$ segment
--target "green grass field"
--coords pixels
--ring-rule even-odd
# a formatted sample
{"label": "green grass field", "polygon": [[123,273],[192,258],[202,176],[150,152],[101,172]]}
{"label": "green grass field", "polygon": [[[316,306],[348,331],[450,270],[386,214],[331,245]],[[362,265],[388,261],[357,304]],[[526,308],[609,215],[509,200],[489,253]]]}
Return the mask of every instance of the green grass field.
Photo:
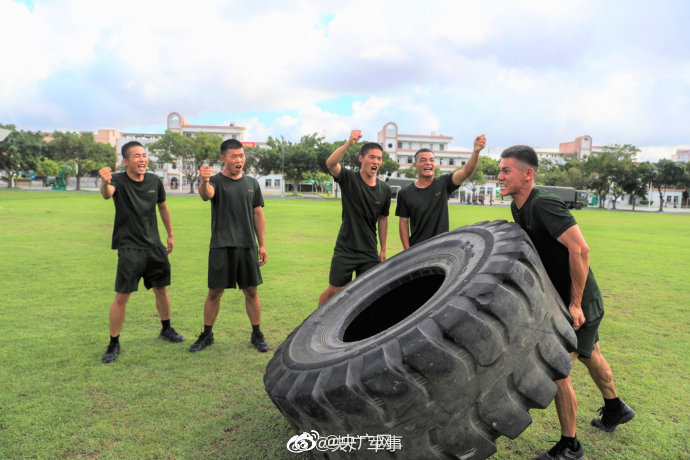
{"label": "green grass field", "polygon": [[[188,339],[184,344],[171,344],[157,339],[160,327],[151,293],[142,288],[131,297],[121,338],[122,356],[109,366],[99,362],[108,342],[108,312],[113,296],[117,252],[109,250],[114,208],[97,194],[54,192],[0,191],[0,459],[39,458],[153,458],[302,459],[285,450],[292,431],[263,390],[263,372],[275,348],[316,306],[318,296],[327,285],[329,263],[340,220],[339,201],[266,200],[268,264],[263,269],[264,284],[259,289],[263,305],[262,328],[271,347],[267,354],[257,353],[249,343],[250,328],[240,292],[226,291],[214,331],[217,343],[204,352],[192,354],[186,350],[201,331],[210,223],[210,205],[192,196],[169,196],[176,246],[170,257],[174,276],[170,290],[173,326]],[[575,214],[591,249],[591,264],[606,301],[606,316],[600,330],[602,349],[613,369],[618,392],[637,412],[637,418],[612,433],[600,433],[588,424],[603,401],[583,365],[577,363],[572,375],[579,402],[578,435],[589,459],[688,459],[690,347],[687,268],[690,257],[690,216],[586,210]],[[542,452],[560,437],[553,403],[547,410],[532,410],[533,423],[516,441],[500,437],[496,459],[528,459]],[[495,218],[511,220],[508,207],[450,206],[451,228]],[[396,217],[390,219],[388,257],[400,251]]]}

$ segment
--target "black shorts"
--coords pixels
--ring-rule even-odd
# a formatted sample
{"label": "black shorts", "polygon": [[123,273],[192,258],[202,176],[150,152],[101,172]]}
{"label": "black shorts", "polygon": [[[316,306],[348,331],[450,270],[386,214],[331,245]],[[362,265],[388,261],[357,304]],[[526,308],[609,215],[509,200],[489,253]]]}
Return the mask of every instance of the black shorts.
{"label": "black shorts", "polygon": [[[585,323],[576,331],[575,331],[578,343],[576,351],[580,357],[586,358],[590,358],[595,344],[599,341],[598,330],[600,324],[603,317],[603,312],[601,315],[595,318],[585,318]],[[587,309],[587,311],[603,311],[603,299],[599,297],[591,301],[591,302],[600,304]]]}
{"label": "black shorts", "polygon": [[362,274],[380,263],[380,257],[376,254],[371,254],[359,251],[349,251],[336,246],[331,263],[329,277],[329,284],[336,287],[343,287],[351,281],[353,272],[358,276]]}
{"label": "black shorts", "polygon": [[115,291],[119,293],[129,293],[137,291],[140,280],[143,276],[146,289],[153,287],[164,287],[170,285],[171,273],[171,269],[166,248],[162,246],[144,249],[126,248],[118,249],[118,261],[115,285]]}
{"label": "black shorts", "polygon": [[222,247],[224,248],[210,248],[209,252],[208,271],[208,287],[211,289],[224,289],[229,288],[233,289],[237,285],[241,289],[258,286],[263,283],[259,267],[259,258],[257,248],[254,247],[250,248]]}

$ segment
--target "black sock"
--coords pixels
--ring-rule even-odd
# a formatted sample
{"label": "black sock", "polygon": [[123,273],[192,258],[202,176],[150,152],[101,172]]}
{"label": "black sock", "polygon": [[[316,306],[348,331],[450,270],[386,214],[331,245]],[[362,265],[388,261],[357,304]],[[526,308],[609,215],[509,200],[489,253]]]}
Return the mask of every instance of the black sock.
{"label": "black sock", "polygon": [[608,411],[614,411],[614,412],[618,411],[623,404],[619,397],[618,397],[610,399],[604,398],[605,408]]}
{"label": "black sock", "polygon": [[563,435],[561,435],[561,443],[565,443],[570,449],[575,450],[577,449],[577,440],[576,436],[572,437],[567,437]]}
{"label": "black sock", "polygon": [[252,333],[256,335],[257,335],[261,334],[260,327],[260,325],[252,325]]}
{"label": "black sock", "polygon": [[170,328],[170,319],[166,320],[161,320],[162,326],[164,330]]}
{"label": "black sock", "polygon": [[206,335],[212,334],[212,331],[213,325],[204,325],[204,329],[203,334]]}
{"label": "black sock", "polygon": [[110,337],[110,344],[115,344],[119,343],[119,335],[115,337],[111,336]]}

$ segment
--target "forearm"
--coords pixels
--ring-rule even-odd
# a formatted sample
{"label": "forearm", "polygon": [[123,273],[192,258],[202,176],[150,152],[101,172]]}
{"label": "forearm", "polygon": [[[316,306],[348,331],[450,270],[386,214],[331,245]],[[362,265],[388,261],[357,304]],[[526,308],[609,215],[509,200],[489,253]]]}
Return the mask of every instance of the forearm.
{"label": "forearm", "polygon": [[349,140],[333,152],[326,161],[326,165],[329,170],[332,174],[336,175],[336,172],[340,172],[338,166],[339,166],[347,151],[353,144]]}
{"label": "forearm", "polygon": [[589,271],[589,257],[588,250],[569,250],[569,266],[571,278],[571,304],[580,306],[586,281]]}
{"label": "forearm", "polygon": [[388,220],[387,216],[379,219],[378,224],[378,230],[381,252],[385,252],[387,243]]}
{"label": "forearm", "polygon": [[173,232],[170,213],[169,209],[166,204],[164,207],[159,205],[159,210],[160,216],[167,233],[169,239],[173,237]]}
{"label": "forearm", "polygon": [[259,247],[265,247],[265,217],[260,207],[259,208],[259,213],[255,208],[254,215],[254,223],[257,240]]}
{"label": "forearm", "polygon": [[213,196],[214,190],[212,186],[210,184],[208,180],[204,181],[203,178],[200,182],[198,189],[198,192],[201,198],[205,201],[212,198]]}
{"label": "forearm", "polygon": [[408,218],[399,217],[399,232],[402,245],[404,250],[410,248],[409,237],[409,227]]}
{"label": "forearm", "polygon": [[110,185],[110,182],[102,181],[100,189],[101,194],[104,199],[108,199],[112,197],[114,189],[114,187]]}

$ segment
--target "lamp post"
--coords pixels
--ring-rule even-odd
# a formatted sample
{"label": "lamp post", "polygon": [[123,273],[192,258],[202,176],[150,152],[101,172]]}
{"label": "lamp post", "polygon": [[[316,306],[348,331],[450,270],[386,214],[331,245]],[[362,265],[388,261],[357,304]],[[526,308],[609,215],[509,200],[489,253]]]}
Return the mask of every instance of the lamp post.
{"label": "lamp post", "polygon": [[281,171],[281,198],[284,198],[285,181],[284,164],[284,138],[281,134],[281,150],[282,154]]}

